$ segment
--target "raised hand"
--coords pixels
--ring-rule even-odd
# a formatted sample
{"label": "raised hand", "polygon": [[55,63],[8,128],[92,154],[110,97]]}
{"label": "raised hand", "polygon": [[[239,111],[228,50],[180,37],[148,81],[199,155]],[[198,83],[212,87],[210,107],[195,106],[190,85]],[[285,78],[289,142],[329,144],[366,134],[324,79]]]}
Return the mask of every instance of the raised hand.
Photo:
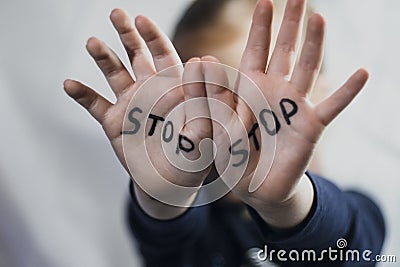
{"label": "raised hand", "polygon": [[[368,73],[364,70],[358,70],[343,86],[321,103],[314,106],[309,102],[309,94],[313,87],[320,69],[323,54],[324,20],[320,15],[314,14],[309,18],[306,36],[299,59],[291,75],[292,63],[306,0],[288,0],[287,5],[275,48],[269,60],[271,33],[272,11],[272,0],[260,0],[255,10],[247,45],[242,58],[238,80],[234,89],[237,95],[222,87],[227,87],[227,77],[222,66],[212,63],[218,63],[217,59],[210,57],[203,58],[204,71],[206,81],[212,80],[214,84],[207,84],[207,96],[211,99],[217,99],[230,107],[233,112],[225,112],[230,118],[225,126],[228,133],[235,138],[230,143],[224,130],[214,123],[213,139],[218,148],[217,156],[215,161],[218,172],[222,173],[228,169],[242,169],[234,163],[242,163],[247,156],[248,162],[244,175],[234,190],[241,200],[255,208],[265,221],[276,227],[291,227],[301,222],[307,215],[312,205],[313,197],[313,190],[311,182],[305,174],[307,167],[316,145],[324,129],[354,98],[360,91],[368,79]],[[252,86],[249,80],[254,82],[267,102],[264,107],[251,107],[251,103],[263,103],[263,99],[248,88]],[[219,107],[210,102],[209,106],[212,118],[220,112]],[[236,133],[244,124],[249,136]],[[250,143],[250,149],[243,144],[246,138]],[[275,147],[275,156],[270,150]],[[228,164],[230,158],[234,164]]]}
{"label": "raised hand", "polygon": [[[71,80],[66,80],[64,86],[67,93],[87,110],[102,126],[117,156],[125,168],[136,181],[149,181],[136,188],[139,202],[150,215],[162,219],[174,217],[182,213],[185,208],[174,208],[158,202],[148,196],[144,191],[153,196],[149,190],[158,190],[156,194],[164,194],[161,180],[156,180],[161,177],[176,185],[193,188],[192,194],[186,195],[187,199],[181,200],[181,206],[190,205],[196,194],[196,187],[200,186],[209,172],[210,167],[191,172],[181,170],[172,164],[166,157],[161,144],[163,129],[159,120],[164,120],[169,113],[183,102],[192,99],[206,96],[204,85],[200,83],[189,83],[192,81],[202,81],[202,76],[200,59],[193,58],[185,67],[183,73],[180,59],[168,38],[148,19],[142,16],[137,17],[134,26],[131,20],[122,10],[116,9],[110,15],[111,20],[120,37],[131,62],[136,81],[131,76],[116,54],[102,42],[95,38],[90,38],[87,43],[87,49],[106,78],[117,99],[114,104],[109,101],[90,88],[77,81]],[[194,160],[200,156],[199,144],[202,139],[212,137],[212,131],[206,99],[196,102],[196,109],[189,108],[184,102],[177,111],[168,118],[174,129],[168,129],[168,144],[164,145],[168,151],[177,151],[174,156]],[[147,56],[149,50],[153,59],[152,63]],[[197,116],[202,116],[206,118],[191,120]],[[194,146],[185,150],[188,144]],[[182,81],[188,84],[182,86]],[[151,164],[145,160],[151,159]],[[212,155],[212,148],[208,151]]]}

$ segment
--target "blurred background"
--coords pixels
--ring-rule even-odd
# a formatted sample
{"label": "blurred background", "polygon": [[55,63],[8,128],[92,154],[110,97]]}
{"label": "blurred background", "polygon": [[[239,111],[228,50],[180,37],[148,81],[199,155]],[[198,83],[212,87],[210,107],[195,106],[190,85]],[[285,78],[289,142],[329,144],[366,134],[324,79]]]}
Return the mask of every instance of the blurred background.
{"label": "blurred background", "polygon": [[[129,178],[118,162],[100,126],[85,111],[66,96],[62,84],[66,78],[79,79],[111,99],[112,95],[104,79],[85,49],[86,40],[91,36],[97,36],[111,46],[128,63],[121,44],[108,18],[110,11],[116,7],[124,8],[133,16],[144,14],[155,20],[167,34],[171,35],[180,16],[191,0],[111,0],[62,1],[40,0],[1,1],[0,12],[0,112],[2,116],[0,136],[0,266],[42,266],[73,267],[140,266],[140,258],[125,223],[125,206],[127,202]],[[351,106],[328,129],[323,137],[319,150],[320,172],[345,188],[355,188],[367,193],[377,201],[385,213],[388,229],[384,253],[400,256],[400,119],[399,104],[400,100],[399,73],[400,18],[398,14],[400,2],[395,0],[376,1],[372,0],[315,0],[310,2],[316,11],[325,15],[327,23],[327,35],[324,67],[330,92],[338,87],[358,66],[369,69],[371,77],[367,87]]]}

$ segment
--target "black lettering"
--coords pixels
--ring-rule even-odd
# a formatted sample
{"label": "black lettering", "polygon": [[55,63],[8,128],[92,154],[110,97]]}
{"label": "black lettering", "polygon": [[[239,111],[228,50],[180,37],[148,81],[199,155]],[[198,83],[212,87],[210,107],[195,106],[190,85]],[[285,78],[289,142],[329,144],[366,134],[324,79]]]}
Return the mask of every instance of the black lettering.
{"label": "black lettering", "polygon": [[[163,134],[163,140],[167,143],[169,143],[173,138],[173,133],[174,129],[173,124],[171,121],[167,121],[167,122],[164,127]],[[170,126],[170,133],[167,137],[167,127]]]}
{"label": "black lettering", "polygon": [[139,131],[140,127],[140,121],[135,118],[134,115],[135,112],[141,113],[143,112],[140,108],[136,107],[129,112],[128,116],[128,120],[135,125],[135,128],[132,130],[128,131],[124,131],[120,134],[126,134],[131,135],[135,134]]}
{"label": "black lettering", "polygon": [[248,152],[248,151],[243,149],[241,150],[234,150],[234,148],[242,142],[242,138],[235,142],[235,143],[231,145],[229,149],[229,153],[232,155],[242,155],[242,160],[236,163],[232,164],[233,167],[238,167],[244,164],[248,158],[249,153]]}
{"label": "black lettering", "polygon": [[252,128],[248,134],[248,136],[249,140],[252,136],[253,138],[254,145],[256,150],[259,151],[260,147],[256,134],[256,130],[259,128],[259,124],[257,123],[255,124],[254,124]]}
{"label": "black lettering", "polygon": [[[279,121],[275,113],[272,111],[268,109],[264,109],[260,112],[259,117],[259,119],[267,132],[270,136],[272,136],[276,135],[279,131],[281,126]],[[264,116],[265,113],[272,115],[275,123],[275,129],[269,129],[268,124]]]}
{"label": "black lettering", "polygon": [[[178,154],[180,150],[182,150],[188,153],[194,150],[195,146],[193,142],[190,139],[183,135],[179,134],[179,138],[178,145],[176,150],[176,154]],[[185,147],[183,143],[184,140],[185,142],[185,143],[189,144],[189,147]]]}
{"label": "black lettering", "polygon": [[[289,99],[282,99],[280,103],[280,107],[283,115],[287,124],[290,125],[291,125],[290,117],[294,116],[297,112],[298,111],[298,107],[296,103],[293,101]],[[289,113],[285,106],[285,103],[288,103],[292,107],[290,112]]]}
{"label": "black lettering", "polygon": [[156,126],[158,121],[164,121],[165,119],[161,117],[151,114],[149,115],[149,119],[152,119],[153,121],[149,132],[149,136],[153,136],[155,131]]}

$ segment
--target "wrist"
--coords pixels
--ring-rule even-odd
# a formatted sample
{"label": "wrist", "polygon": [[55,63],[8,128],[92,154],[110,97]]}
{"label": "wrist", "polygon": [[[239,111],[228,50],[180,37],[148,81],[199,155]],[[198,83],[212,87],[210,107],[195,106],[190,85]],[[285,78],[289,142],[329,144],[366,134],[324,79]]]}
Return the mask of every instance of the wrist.
{"label": "wrist", "polygon": [[173,206],[162,202],[150,196],[138,186],[133,182],[133,187],[134,195],[140,208],[149,216],[155,219],[160,220],[168,220],[176,218],[183,214],[187,211],[189,206],[193,203],[198,193],[195,193],[187,199],[186,204],[184,207]]}
{"label": "wrist", "polygon": [[303,174],[298,183],[294,192],[291,197],[282,202],[257,205],[253,207],[264,221],[269,225],[274,228],[281,229],[287,229],[295,227],[300,224],[306,219],[310,212],[312,208],[314,200],[314,188],[311,181],[306,174]]}

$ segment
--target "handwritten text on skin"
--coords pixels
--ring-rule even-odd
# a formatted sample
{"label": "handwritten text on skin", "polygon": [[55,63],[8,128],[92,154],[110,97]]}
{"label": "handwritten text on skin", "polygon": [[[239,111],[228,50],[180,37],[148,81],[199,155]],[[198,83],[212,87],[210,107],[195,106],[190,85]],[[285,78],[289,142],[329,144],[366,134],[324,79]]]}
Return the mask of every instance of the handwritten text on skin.
{"label": "handwritten text on skin", "polygon": [[[281,124],[275,112],[269,109],[262,109],[259,114],[258,119],[266,133],[271,136],[278,134],[281,128]],[[153,121],[147,136],[153,136],[157,127],[158,122],[165,122],[165,125],[162,132],[162,138],[164,142],[169,143],[173,140],[174,132],[174,125],[172,121],[167,121],[166,123],[164,118],[153,114],[149,114],[148,119]],[[281,113],[287,125],[291,125],[291,119],[298,111],[298,106],[294,101],[284,97],[279,104]],[[134,135],[138,133],[141,123],[135,116],[135,114],[144,112],[138,107],[134,107],[128,114],[128,121],[133,124],[133,128],[130,130],[121,132],[124,135]],[[241,144],[243,140],[239,139],[232,144],[229,149],[229,153],[232,155],[241,155],[242,159],[231,166],[238,167],[245,163],[249,155],[249,151],[245,149],[236,150],[236,148]],[[189,153],[195,149],[195,143],[187,137],[181,134],[178,134],[178,142],[176,150],[177,155],[181,151]],[[259,123],[255,123],[248,133],[248,138],[252,140],[255,148],[258,152],[260,145],[256,135],[256,131],[259,127]],[[267,123],[272,119],[274,123],[274,128],[271,123]]]}

